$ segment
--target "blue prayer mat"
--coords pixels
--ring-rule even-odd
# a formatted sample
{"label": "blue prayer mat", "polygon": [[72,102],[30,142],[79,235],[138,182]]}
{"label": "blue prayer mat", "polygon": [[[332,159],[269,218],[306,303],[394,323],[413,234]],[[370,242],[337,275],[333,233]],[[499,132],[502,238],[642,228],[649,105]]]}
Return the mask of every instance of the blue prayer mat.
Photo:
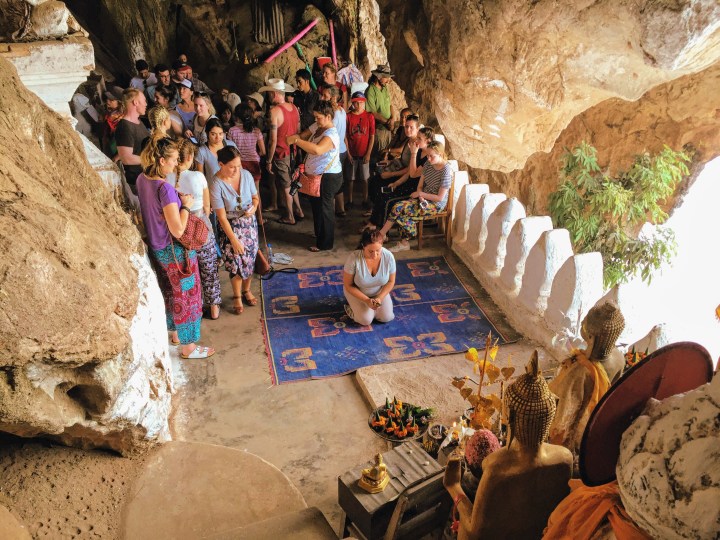
{"label": "blue prayer mat", "polygon": [[395,320],[385,324],[376,322],[368,326],[360,326],[347,317],[344,311],[346,300],[343,293],[343,266],[336,266],[302,269],[296,274],[279,273],[262,284],[264,327],[272,381],[277,384],[343,375],[366,366],[464,352],[471,347],[483,350],[488,332],[500,338],[500,344],[507,342],[482,311],[442,256],[397,261],[396,285],[391,293],[394,306]]}

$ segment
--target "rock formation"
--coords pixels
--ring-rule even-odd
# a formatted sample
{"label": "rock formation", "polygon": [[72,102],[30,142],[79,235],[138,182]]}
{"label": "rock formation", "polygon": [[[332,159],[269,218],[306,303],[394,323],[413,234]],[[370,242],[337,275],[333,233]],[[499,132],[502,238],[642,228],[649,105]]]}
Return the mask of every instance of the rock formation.
{"label": "rock formation", "polygon": [[617,474],[622,500],[627,512],[637,524],[654,538],[674,539],[689,538],[717,538],[720,534],[720,427],[720,378],[716,377],[712,382],[690,392],[673,396],[663,401],[650,400],[643,415],[639,416],[623,435],[617,469]]}
{"label": "rock formation", "polygon": [[6,255],[0,263],[0,292],[2,299],[0,334],[0,429],[23,436],[48,436],[77,446],[110,448],[127,454],[169,436],[168,419],[172,387],[161,297],[135,228],[88,163],[80,139],[65,119],[52,111],[22,85],[11,63],[0,57],[0,192],[0,249]]}
{"label": "rock formation", "polygon": [[435,117],[451,143],[454,157],[476,168],[506,172],[521,168],[533,153],[550,151],[558,135],[576,115],[597,104],[613,97],[633,102],[651,88],[681,76],[701,71],[715,62],[720,54],[720,5],[712,0],[646,1],[630,2],[625,0],[538,2],[520,1],[472,3],[455,0],[417,3],[381,0],[381,28],[387,39],[390,64],[400,70],[398,81],[408,94],[408,101],[426,117]]}

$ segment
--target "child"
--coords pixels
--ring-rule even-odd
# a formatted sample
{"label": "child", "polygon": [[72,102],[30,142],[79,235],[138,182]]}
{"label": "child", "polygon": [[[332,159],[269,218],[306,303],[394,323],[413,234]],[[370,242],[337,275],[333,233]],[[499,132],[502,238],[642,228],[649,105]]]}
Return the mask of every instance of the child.
{"label": "child", "polygon": [[362,92],[354,92],[351,99],[352,106],[351,113],[347,115],[347,129],[348,155],[346,165],[347,191],[346,197],[348,205],[352,205],[353,187],[356,176],[362,179],[363,206],[368,206],[368,182],[370,174],[370,157],[372,152],[375,136],[375,119],[373,115],[365,110],[366,98]]}

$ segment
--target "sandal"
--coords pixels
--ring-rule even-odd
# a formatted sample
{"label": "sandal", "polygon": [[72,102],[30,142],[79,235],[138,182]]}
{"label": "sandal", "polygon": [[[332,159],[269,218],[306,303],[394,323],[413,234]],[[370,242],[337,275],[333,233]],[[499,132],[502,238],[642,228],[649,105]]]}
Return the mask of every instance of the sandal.
{"label": "sandal", "polygon": [[292,222],[284,218],[276,220],[277,223],[287,225],[293,226],[297,224],[295,223],[297,222],[293,221]]}
{"label": "sandal", "polygon": [[180,356],[184,359],[204,359],[208,358],[214,354],[215,350],[209,347],[201,346],[197,345],[192,352],[188,355],[181,354]]}
{"label": "sandal", "polygon": [[243,291],[242,294],[243,299],[246,301],[249,306],[256,306],[258,302],[257,298],[253,295],[251,291],[247,290],[249,291]]}
{"label": "sandal", "polygon": [[242,298],[239,296],[234,296],[232,297],[233,301],[233,308],[235,315],[239,315],[243,313],[244,309],[242,302]]}
{"label": "sandal", "polygon": [[317,247],[315,246],[311,246],[307,248],[308,250],[309,251],[315,253],[320,251],[321,250]]}
{"label": "sandal", "polygon": [[170,341],[172,345],[177,346],[181,344],[180,340],[179,339],[177,340],[171,338]]}

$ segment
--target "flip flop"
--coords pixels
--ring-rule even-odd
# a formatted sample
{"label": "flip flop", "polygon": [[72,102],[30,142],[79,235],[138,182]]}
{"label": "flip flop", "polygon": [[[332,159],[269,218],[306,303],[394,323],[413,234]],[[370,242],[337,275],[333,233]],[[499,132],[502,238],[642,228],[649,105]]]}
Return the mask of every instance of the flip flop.
{"label": "flip flop", "polygon": [[194,350],[188,355],[179,355],[184,359],[204,359],[208,358],[214,354],[215,350],[209,347],[201,346],[196,346]]}
{"label": "flip flop", "polygon": [[317,252],[321,251],[320,249],[315,246],[311,246],[307,248],[308,250],[308,251],[316,253]]}
{"label": "flip flop", "polygon": [[181,344],[182,343],[178,340],[175,340],[171,339],[170,341],[172,345],[177,346]]}
{"label": "flip flop", "polygon": [[292,226],[296,225],[296,222],[292,222],[288,221],[285,219],[279,219],[275,222],[282,224]]}
{"label": "flip flop", "polygon": [[242,296],[249,306],[255,306],[259,303],[258,302],[257,298],[253,295],[251,291],[242,291]]}

